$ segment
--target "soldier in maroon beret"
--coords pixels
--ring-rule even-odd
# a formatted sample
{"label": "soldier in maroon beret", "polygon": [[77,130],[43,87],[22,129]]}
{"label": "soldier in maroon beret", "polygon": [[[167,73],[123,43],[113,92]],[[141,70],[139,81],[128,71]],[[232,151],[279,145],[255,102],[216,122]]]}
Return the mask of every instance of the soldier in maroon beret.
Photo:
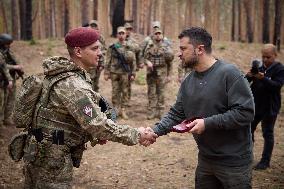
{"label": "soldier in maroon beret", "polygon": [[112,141],[131,146],[139,143],[143,145],[147,146],[154,142],[157,136],[150,128],[147,129],[143,127],[135,128],[115,123],[114,114],[109,106],[101,95],[93,91],[90,78],[87,72],[91,67],[96,66],[101,55],[99,36],[94,29],[81,27],[71,30],[65,37],[65,41],[71,59],[57,56],[44,60],[43,66],[45,77],[42,85],[42,89],[36,105],[38,107],[35,112],[33,121],[29,129],[29,133],[25,142],[25,148],[23,158],[25,163],[24,168],[25,179],[24,188],[42,189],[43,188],[55,189],[72,188],[71,183],[72,179],[73,167],[79,168],[85,146],[89,140],[93,146],[98,143],[103,144],[103,141]]}

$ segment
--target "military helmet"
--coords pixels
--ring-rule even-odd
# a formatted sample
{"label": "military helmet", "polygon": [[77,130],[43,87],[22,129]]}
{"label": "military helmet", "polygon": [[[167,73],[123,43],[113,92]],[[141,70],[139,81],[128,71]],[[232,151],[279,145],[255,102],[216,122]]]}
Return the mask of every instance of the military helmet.
{"label": "military helmet", "polygon": [[0,45],[2,45],[11,44],[13,41],[13,39],[11,35],[4,33],[2,34],[0,34]]}

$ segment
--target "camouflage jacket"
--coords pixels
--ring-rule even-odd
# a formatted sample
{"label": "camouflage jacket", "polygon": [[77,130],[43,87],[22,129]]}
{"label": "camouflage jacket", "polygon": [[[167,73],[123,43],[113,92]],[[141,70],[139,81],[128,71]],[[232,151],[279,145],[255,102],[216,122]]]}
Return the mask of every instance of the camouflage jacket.
{"label": "camouflage jacket", "polygon": [[181,60],[178,66],[178,78],[184,78],[193,70],[190,68],[184,67],[183,63]]}
{"label": "camouflage jacket", "polygon": [[5,62],[6,64],[6,66],[10,73],[10,75],[14,80],[16,77],[16,75],[14,69],[13,70],[13,65],[18,65],[19,63],[19,62],[14,55],[14,53],[9,49],[0,49],[0,55]]}
{"label": "camouflage jacket", "polygon": [[136,40],[131,36],[127,36],[126,39],[127,44],[131,45],[133,46],[134,54],[135,52],[136,64],[136,71],[138,71],[138,65],[141,63],[140,58],[140,47]]}
{"label": "camouflage jacket", "polygon": [[[144,60],[145,62],[144,57],[146,48],[148,45],[150,41],[150,44],[153,40],[153,35],[150,35],[146,37],[140,45],[140,48],[139,59],[141,63],[145,63]],[[171,46],[171,41],[166,37],[164,37],[163,40],[165,45],[169,47]]]}
{"label": "camouflage jacket", "polygon": [[[2,52],[1,50],[0,53],[0,70],[1,68],[0,73],[0,81],[1,83],[4,82],[4,80],[12,81],[13,80],[9,72],[9,70],[7,64],[6,59],[3,53]],[[0,86],[1,85],[3,84],[0,84]]]}
{"label": "camouflage jacket", "polygon": [[[122,44],[118,42],[110,46],[107,51],[106,60],[105,74],[115,73],[118,74],[124,74],[128,73],[129,74],[133,74],[136,69],[136,58],[134,52],[134,46],[129,43],[125,41],[123,44]],[[115,46],[118,52],[124,56],[126,60],[127,61],[123,64],[129,69],[130,72],[127,72],[124,66],[120,63],[118,58],[115,52],[112,48],[114,46]]]}
{"label": "camouflage jacket", "polygon": [[[126,145],[134,145],[138,143],[139,134],[137,130],[126,125],[118,125],[111,120],[102,112],[98,104],[101,97],[100,95],[92,90],[90,79],[86,71],[80,68],[74,63],[63,57],[51,57],[44,61],[43,66],[45,77],[43,84],[42,94],[38,104],[39,109],[35,123],[36,127],[51,129],[63,129],[66,134],[67,139],[72,139],[71,141],[75,143],[70,145],[77,145],[81,142],[77,139],[83,138],[87,135],[94,139],[95,138],[103,140],[108,140],[122,143]],[[63,79],[54,84],[49,94],[48,102],[44,108],[40,106],[44,103],[44,96],[47,90],[49,82],[48,81],[59,74],[63,74],[65,73],[70,73],[70,76]]]}
{"label": "camouflage jacket", "polygon": [[146,45],[144,56],[145,62],[146,64],[148,60],[149,61],[153,64],[154,69],[165,68],[167,69],[167,75],[170,75],[172,71],[172,61],[174,57],[173,51],[172,50],[170,46],[162,40],[163,41],[158,42],[158,43],[152,40],[149,40],[147,46]]}

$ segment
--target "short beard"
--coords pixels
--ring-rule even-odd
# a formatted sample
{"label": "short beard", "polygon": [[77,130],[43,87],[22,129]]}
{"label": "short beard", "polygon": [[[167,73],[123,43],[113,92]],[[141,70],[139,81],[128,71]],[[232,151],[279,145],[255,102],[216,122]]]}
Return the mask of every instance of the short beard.
{"label": "short beard", "polygon": [[194,52],[193,51],[192,58],[188,60],[188,61],[184,63],[184,67],[187,68],[188,68],[192,69],[198,65],[198,57],[196,53]]}

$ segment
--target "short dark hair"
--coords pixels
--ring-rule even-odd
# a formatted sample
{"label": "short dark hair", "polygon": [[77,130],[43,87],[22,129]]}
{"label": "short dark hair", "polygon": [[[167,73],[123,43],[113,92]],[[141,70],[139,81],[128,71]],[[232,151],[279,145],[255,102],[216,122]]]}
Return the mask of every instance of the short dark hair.
{"label": "short dark hair", "polygon": [[191,27],[189,28],[184,30],[179,34],[178,38],[180,39],[184,37],[188,37],[189,38],[192,45],[195,46],[200,45],[204,45],[204,48],[207,53],[211,53],[212,51],[212,46],[211,48],[212,42],[212,38],[211,34],[207,32],[204,28],[198,27]]}

